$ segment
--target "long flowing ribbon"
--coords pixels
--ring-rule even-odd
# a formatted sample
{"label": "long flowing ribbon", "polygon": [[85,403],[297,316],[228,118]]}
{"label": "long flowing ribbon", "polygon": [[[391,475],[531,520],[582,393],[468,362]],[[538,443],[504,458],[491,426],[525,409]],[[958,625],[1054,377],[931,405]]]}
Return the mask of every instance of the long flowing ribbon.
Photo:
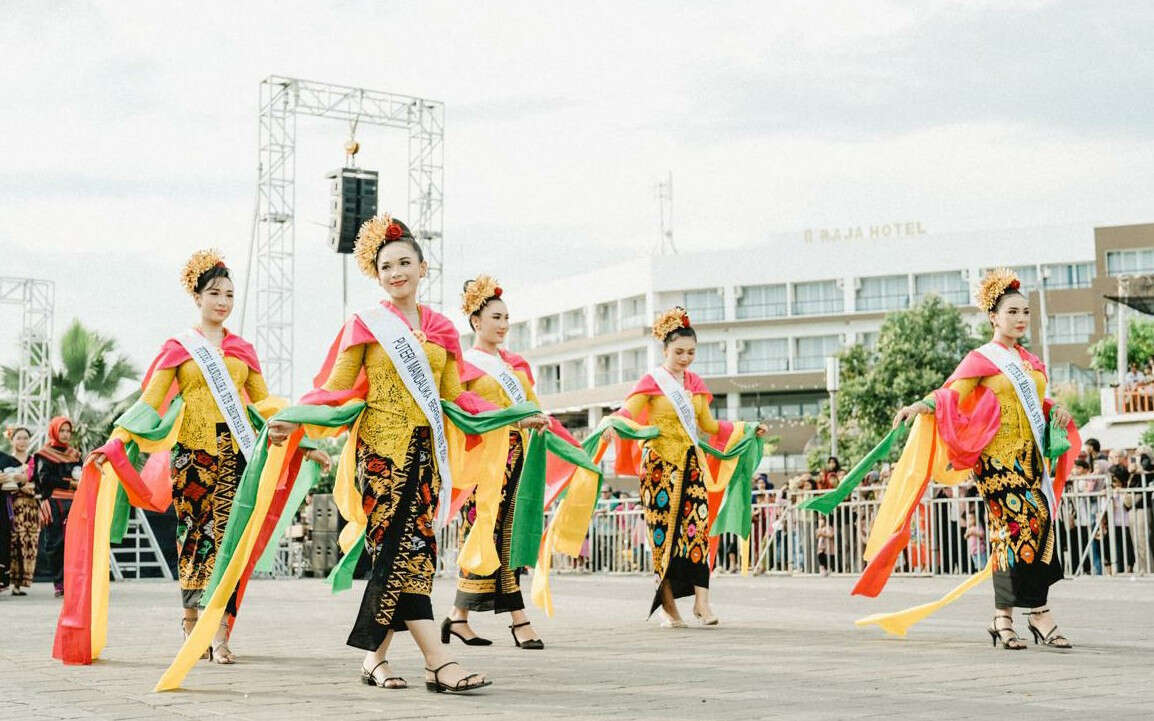
{"label": "long flowing ribbon", "polygon": [[850,470],[836,488],[822,495],[809,498],[798,506],[798,510],[811,510],[828,515],[839,505],[846,500],[875,465],[890,454],[893,444],[902,431],[905,425],[894,428]]}

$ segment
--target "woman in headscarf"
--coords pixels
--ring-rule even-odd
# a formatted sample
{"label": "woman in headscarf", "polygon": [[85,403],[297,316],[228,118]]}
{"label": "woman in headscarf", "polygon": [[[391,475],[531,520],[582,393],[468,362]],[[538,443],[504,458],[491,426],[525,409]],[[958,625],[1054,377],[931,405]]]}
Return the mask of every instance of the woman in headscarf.
{"label": "woman in headscarf", "polygon": [[67,417],[57,416],[50,421],[47,444],[35,453],[33,475],[37,497],[40,501],[41,520],[44,525],[46,564],[52,576],[56,597],[64,595],[64,549],[67,518],[80,477],[81,453],[71,445],[72,423]]}

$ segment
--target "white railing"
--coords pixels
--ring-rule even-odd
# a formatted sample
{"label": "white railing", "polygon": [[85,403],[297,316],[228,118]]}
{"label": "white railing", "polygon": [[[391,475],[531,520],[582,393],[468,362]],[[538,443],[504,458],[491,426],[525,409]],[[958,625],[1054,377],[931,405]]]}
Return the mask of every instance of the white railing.
{"label": "white railing", "polygon": [[[752,573],[811,575],[823,573],[857,575],[865,568],[863,553],[869,529],[879,507],[882,487],[860,487],[827,517],[797,508],[802,501],[821,492],[772,491],[755,493],[750,544]],[[1095,574],[1154,574],[1151,508],[1154,504],[1154,485],[1143,488],[1107,488],[1105,477],[1083,476],[1063,496],[1057,526],[1057,551],[1067,576]],[[989,552],[985,501],[967,486],[949,488],[932,485],[913,516],[910,542],[897,561],[894,574],[910,576],[965,575],[982,568]],[[652,558],[643,509],[637,498],[617,498],[598,502],[579,558],[555,553],[552,568],[559,573],[652,573]],[[439,554],[438,573],[455,575],[459,521],[455,519],[438,533]],[[740,563],[738,538],[725,534],[719,539],[715,573],[738,572]],[[973,540],[966,534],[975,520],[983,535]]]}

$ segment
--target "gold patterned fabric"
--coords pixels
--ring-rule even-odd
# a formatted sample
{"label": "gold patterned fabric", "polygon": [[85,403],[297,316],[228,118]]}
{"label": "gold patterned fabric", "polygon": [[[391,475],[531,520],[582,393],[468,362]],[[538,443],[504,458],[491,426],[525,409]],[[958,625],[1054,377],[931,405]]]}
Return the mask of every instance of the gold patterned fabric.
{"label": "gold patterned fabric", "polygon": [[[458,569],[458,589],[454,605],[458,608],[479,611],[492,611],[500,613],[523,609],[524,603],[519,584],[520,569],[510,569],[513,523],[517,490],[521,474],[524,446],[521,432],[511,430],[509,450],[497,519],[494,528],[494,539],[500,561],[499,569],[486,576],[480,576]],[[471,531],[476,515],[475,492],[461,507],[461,522],[459,528],[459,546],[463,546],[468,535]]]}
{"label": "gold patterned fabric", "polygon": [[[692,441],[682,425],[672,403],[663,395],[639,394],[630,395],[623,406],[636,421],[647,417],[646,423],[657,426],[660,433],[658,437],[646,442],[646,446],[654,449],[664,459],[681,459],[692,445]],[[699,433],[714,434],[718,432],[720,426],[710,411],[707,395],[702,394],[693,394],[692,401]]]}
{"label": "gold patterned fabric", "polygon": [[[1000,374],[996,376],[958,380],[949,386],[963,398],[971,393],[979,384],[995,394],[1001,410],[1001,424],[994,437],[981,454],[975,473],[976,484],[985,502],[985,524],[994,566],[996,607],[1035,607],[1045,605],[1049,586],[1062,578],[1062,570],[1056,549],[1056,533],[1042,487],[1044,477],[1041,457],[1037,450],[1028,418],[1009,379]],[[1046,377],[1023,361],[1036,386],[1039,397],[1045,397]]]}
{"label": "gold patterned fabric", "polygon": [[[162,369],[155,371],[140,399],[155,409],[160,408],[174,379],[178,384],[185,406],[184,416],[177,441],[186,449],[201,450],[213,455],[217,453],[217,424],[225,422],[208,385],[195,361],[191,359],[174,368]],[[224,361],[233,382],[238,390],[243,389],[250,403],[258,403],[270,395],[262,375],[254,371],[244,362],[231,356],[225,356]],[[238,450],[235,441],[231,441],[233,452]],[[219,349],[215,349],[218,354],[222,354]]]}
{"label": "gold patterned fabric", "polygon": [[424,426],[413,429],[402,463],[398,464],[394,459],[376,454],[364,440],[357,441],[357,481],[362,490],[362,502],[368,521],[365,537],[365,550],[372,565],[372,570],[348,644],[366,650],[376,650],[390,629],[404,632],[406,620],[433,619],[430,597],[436,567],[437,545],[434,529],[434,507],[440,488],[440,477],[433,460],[430,428]]}
{"label": "gold patterned fabric", "polygon": [[[327,390],[348,390],[354,386],[361,371],[365,370],[368,380],[366,407],[360,424],[359,437],[377,455],[389,458],[404,458],[413,427],[428,426],[428,421],[408,390],[384,348],[378,342],[351,346],[340,353],[323,387]],[[456,399],[464,390],[459,379],[456,360],[442,347],[426,340],[422,345],[427,356],[442,399],[451,401]]]}
{"label": "gold patterned fabric", "polygon": [[640,480],[640,499],[644,509],[657,587],[650,610],[650,614],[661,605],[660,589],[663,581],[668,583],[675,598],[694,595],[694,586],[709,588],[708,544],[709,527],[708,514],[708,496],[696,453],[689,449],[682,457],[683,461],[680,465],[665,460],[650,446],[643,449],[643,474]]}

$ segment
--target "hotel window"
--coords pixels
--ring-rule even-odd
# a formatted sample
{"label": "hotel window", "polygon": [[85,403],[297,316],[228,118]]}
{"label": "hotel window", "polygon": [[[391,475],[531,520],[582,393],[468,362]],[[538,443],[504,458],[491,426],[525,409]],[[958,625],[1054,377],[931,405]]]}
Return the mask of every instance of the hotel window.
{"label": "hotel window", "polygon": [[537,345],[541,346],[558,343],[561,337],[560,332],[560,315],[553,315],[539,318],[537,322]]}
{"label": "hotel window", "polygon": [[597,387],[615,384],[621,382],[620,373],[620,364],[618,355],[617,353],[597,355],[595,362],[595,384]]}
{"label": "hotel window", "polygon": [[537,389],[540,394],[553,394],[560,392],[560,385],[561,369],[559,364],[547,364],[537,366],[536,382]]}
{"label": "hotel window", "polygon": [[585,310],[582,308],[568,311],[563,314],[563,329],[564,339],[568,340],[585,337],[587,333],[586,329]]}
{"label": "hotel window", "polygon": [[767,285],[743,286],[739,288],[740,292],[736,305],[736,318],[741,319],[781,317],[787,315],[788,311],[787,286],[783,284]]}
{"label": "hotel window", "polygon": [[796,338],[795,369],[800,370],[825,369],[826,358],[834,355],[840,350],[842,341],[840,334],[820,336],[802,337]]}
{"label": "hotel window", "polygon": [[821,403],[826,395],[809,393],[797,394],[742,393],[740,397],[738,414],[739,420],[752,421],[763,419],[802,419],[815,418],[821,411]]}
{"label": "hotel window", "polygon": [[684,296],[684,304],[692,323],[724,320],[724,299],[719,289],[715,288],[685,291]]}
{"label": "hotel window", "polygon": [[1048,341],[1053,344],[1084,344],[1089,342],[1094,330],[1094,319],[1092,314],[1086,313],[1062,314],[1047,316],[1047,331]]}
{"label": "hotel window", "polygon": [[1106,252],[1107,270],[1109,275],[1141,274],[1154,272],[1154,248],[1115,250]]}
{"label": "hotel window", "polygon": [[929,273],[915,275],[915,302],[919,302],[929,295],[936,294],[944,300],[955,305],[966,305],[970,302],[968,289],[963,273],[959,271],[951,271],[947,272]]}
{"label": "hotel window", "polygon": [[507,339],[507,343],[508,349],[517,352],[528,350],[530,344],[529,321],[523,321],[517,323],[511,324]]}
{"label": "hotel window", "polygon": [[907,308],[909,304],[909,292],[908,277],[904,275],[892,275],[894,276],[864,277],[859,279],[860,285],[856,292],[856,311],[899,310]]}
{"label": "hotel window", "polygon": [[621,300],[621,319],[620,324],[622,329],[625,329],[648,326],[651,322],[647,319],[645,295],[640,295]]}
{"label": "hotel window", "polygon": [[1064,289],[1079,289],[1090,288],[1095,275],[1095,265],[1092,261],[1084,263],[1054,264],[1045,267],[1049,274],[1046,280],[1046,288],[1059,290]]}
{"label": "hotel window", "polygon": [[785,371],[789,369],[788,347],[788,339],[758,339],[738,341],[739,352],[738,357],[738,373],[759,373]]}
{"label": "hotel window", "polygon": [[726,355],[724,342],[697,343],[693,371],[700,375],[724,375],[726,371]]}
{"label": "hotel window", "polygon": [[805,315],[835,313],[844,312],[844,294],[835,280],[811,282],[800,283],[794,284],[794,295],[793,312],[797,315]]}
{"label": "hotel window", "polygon": [[617,304],[614,300],[610,302],[597,304],[595,311],[595,334],[599,335],[612,333],[616,332],[618,328],[617,321]]}
{"label": "hotel window", "polygon": [[1038,269],[1036,265],[1011,266],[1011,270],[1020,278],[1022,289],[1027,293],[1031,290],[1038,288],[1040,285],[1038,273]]}
{"label": "hotel window", "polygon": [[860,344],[869,350],[876,350],[880,336],[880,331],[867,331],[859,334],[860,340]]}
{"label": "hotel window", "polygon": [[647,352],[645,348],[628,350],[623,351],[621,355],[621,376],[622,382],[633,382],[641,378],[649,370]]}
{"label": "hotel window", "polygon": [[589,387],[589,383],[586,368],[586,362],[584,358],[580,358],[564,362],[562,366],[562,391],[572,391],[584,389]]}

